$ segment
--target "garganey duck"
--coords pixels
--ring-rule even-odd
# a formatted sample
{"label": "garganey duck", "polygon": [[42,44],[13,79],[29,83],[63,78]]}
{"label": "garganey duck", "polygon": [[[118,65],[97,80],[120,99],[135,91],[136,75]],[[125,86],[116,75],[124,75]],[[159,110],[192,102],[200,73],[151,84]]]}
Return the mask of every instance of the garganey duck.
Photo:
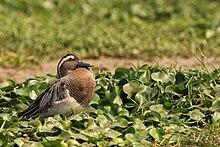
{"label": "garganey duck", "polygon": [[59,79],[52,84],[33,101],[27,109],[17,115],[20,117],[22,116],[28,118],[32,117],[34,118],[39,116],[42,118],[44,118],[56,115],[56,114],[69,115],[73,113],[76,114],[82,111],[84,107],[87,107],[91,101],[94,90],[96,85],[94,76],[92,70],[89,68],[93,66],[92,65],[82,62],[79,58],[72,54],[68,54],[62,58],[59,62],[57,68],[57,72]]}

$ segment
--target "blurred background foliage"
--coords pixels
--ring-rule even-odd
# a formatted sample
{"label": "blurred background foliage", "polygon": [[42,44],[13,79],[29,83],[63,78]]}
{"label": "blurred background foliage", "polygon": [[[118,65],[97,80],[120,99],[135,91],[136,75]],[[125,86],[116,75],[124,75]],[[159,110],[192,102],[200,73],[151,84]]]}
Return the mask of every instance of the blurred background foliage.
{"label": "blurred background foliage", "polygon": [[56,58],[68,52],[74,53],[82,57],[96,57],[103,55],[117,57],[139,58],[150,60],[155,57],[167,56],[170,57],[178,55],[185,57],[189,57],[202,51],[206,56],[219,55],[220,43],[220,2],[217,0],[192,0],[188,1],[180,0],[90,0],[27,0],[0,0],[0,65],[8,67],[26,65],[30,65],[38,63],[39,59],[50,58]]}
{"label": "blurred background foliage", "polygon": [[[170,145],[185,146],[189,145],[200,146],[219,146],[220,106],[220,88],[219,69],[210,73],[197,70],[191,70],[184,72],[180,70],[153,68],[145,65],[132,68],[116,68],[115,74],[99,71],[96,75],[97,86],[90,109],[80,115],[68,117],[58,116],[46,119],[43,124],[38,119],[28,120],[17,118],[17,113],[26,108],[32,100],[55,80],[56,76],[37,77],[29,79],[20,84],[10,80],[0,83],[0,146],[21,146],[25,145],[42,146],[58,145],[63,146],[71,145],[118,146],[165,146]],[[180,56],[187,57],[203,52],[206,56],[220,56],[220,0],[135,0],[37,0],[0,0],[0,66],[7,67],[24,67],[36,64],[45,59],[56,59],[67,53],[73,53],[85,58],[97,58],[102,55],[107,56],[143,59],[151,60],[155,58]]]}

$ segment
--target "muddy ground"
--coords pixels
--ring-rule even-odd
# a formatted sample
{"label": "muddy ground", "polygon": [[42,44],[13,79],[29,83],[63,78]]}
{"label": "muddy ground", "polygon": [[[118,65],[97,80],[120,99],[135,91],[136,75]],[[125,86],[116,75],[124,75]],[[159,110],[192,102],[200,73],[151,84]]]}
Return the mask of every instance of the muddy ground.
{"label": "muddy ground", "polygon": [[[94,65],[94,69],[93,70],[95,71],[99,69],[103,69],[111,72],[114,73],[114,70],[118,67],[127,67],[136,66],[144,64],[147,64],[151,66],[158,66],[167,68],[170,67],[178,69],[180,68],[187,69],[198,69],[206,67],[210,70],[212,70],[215,68],[219,68],[220,66],[220,58],[214,57],[205,58],[199,57],[195,57],[185,58],[181,57],[173,58],[156,58],[155,60],[151,61],[146,60],[128,59],[119,58],[107,57],[101,56],[100,58],[96,59],[83,59],[83,61],[87,62]],[[23,68],[6,68],[0,67],[0,82],[6,79],[11,79],[16,81],[17,82],[23,82],[24,80],[34,76],[43,76],[49,74],[56,74],[56,67],[59,60],[59,59],[51,61],[46,60],[41,63],[40,65],[25,69]]]}

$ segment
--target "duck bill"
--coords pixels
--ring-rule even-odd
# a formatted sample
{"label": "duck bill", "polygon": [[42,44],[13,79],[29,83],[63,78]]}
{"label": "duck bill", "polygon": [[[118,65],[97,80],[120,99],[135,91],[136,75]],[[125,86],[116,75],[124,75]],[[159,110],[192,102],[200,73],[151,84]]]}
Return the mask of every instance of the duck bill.
{"label": "duck bill", "polygon": [[83,68],[93,67],[93,65],[87,63],[81,62],[80,61],[77,65],[77,67],[85,67]]}

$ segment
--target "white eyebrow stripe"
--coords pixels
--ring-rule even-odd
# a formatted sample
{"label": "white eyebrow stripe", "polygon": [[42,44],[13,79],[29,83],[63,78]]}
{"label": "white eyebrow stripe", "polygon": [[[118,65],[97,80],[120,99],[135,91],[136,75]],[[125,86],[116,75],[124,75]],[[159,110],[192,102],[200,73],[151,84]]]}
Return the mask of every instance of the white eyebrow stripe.
{"label": "white eyebrow stripe", "polygon": [[60,69],[60,66],[66,61],[71,59],[74,60],[75,58],[75,56],[71,55],[70,55],[66,57],[61,60],[58,66],[58,69]]}

